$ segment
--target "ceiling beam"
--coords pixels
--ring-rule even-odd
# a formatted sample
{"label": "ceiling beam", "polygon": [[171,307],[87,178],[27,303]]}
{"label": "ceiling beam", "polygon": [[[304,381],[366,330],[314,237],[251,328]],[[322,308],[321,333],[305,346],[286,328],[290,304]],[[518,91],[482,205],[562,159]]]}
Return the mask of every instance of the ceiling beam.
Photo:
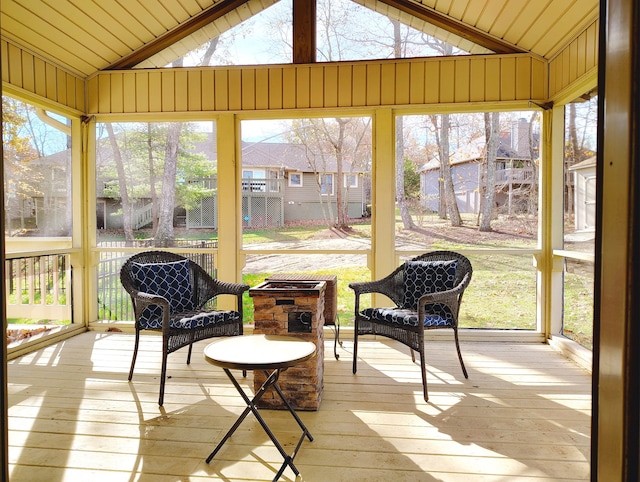
{"label": "ceiling beam", "polygon": [[129,69],[134,67],[140,63],[186,37],[219,18],[244,4],[250,0],[224,0],[215,4],[184,22],[180,24],[175,28],[156,38],[142,47],[134,51],[108,66],[105,70],[112,70]]}
{"label": "ceiling beam", "polygon": [[293,0],[293,64],[304,64],[316,62],[316,0]]}
{"label": "ceiling beam", "polygon": [[380,2],[416,17],[426,22],[441,28],[499,54],[522,53],[527,53],[527,51],[518,47],[499,38],[490,35],[483,31],[473,27],[424,5],[420,5],[410,0],[378,0]]}

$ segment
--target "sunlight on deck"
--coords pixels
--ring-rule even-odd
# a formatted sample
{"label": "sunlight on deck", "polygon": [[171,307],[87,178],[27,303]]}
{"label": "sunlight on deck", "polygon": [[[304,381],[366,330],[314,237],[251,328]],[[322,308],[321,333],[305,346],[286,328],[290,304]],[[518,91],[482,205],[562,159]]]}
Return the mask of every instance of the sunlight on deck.
{"label": "sunlight on deck", "polygon": [[[358,374],[351,374],[351,342],[347,336],[338,361],[333,356],[333,337],[326,337],[324,391],[320,410],[298,412],[314,437],[314,442],[304,441],[295,462],[305,481],[416,481],[589,480],[591,405],[591,376],[587,372],[545,345],[466,342],[461,346],[469,372],[469,380],[462,375],[452,341],[427,342],[430,403],[423,401],[419,364],[412,364],[407,348],[392,341],[363,339],[359,348]],[[203,358],[204,341],[195,346],[191,366],[185,365],[186,349],[170,356],[164,408],[157,406],[160,336],[143,336],[133,382],[126,382],[133,345],[133,335],[89,332],[9,362],[9,446],[11,481],[138,481],[271,480],[283,460],[251,414],[208,466],[204,459],[246,406],[221,369],[210,366]],[[297,442],[299,430],[287,411],[265,410],[262,414],[288,451]],[[286,469],[282,480],[295,480],[292,470]],[[251,374],[240,383],[252,389],[253,379]]]}

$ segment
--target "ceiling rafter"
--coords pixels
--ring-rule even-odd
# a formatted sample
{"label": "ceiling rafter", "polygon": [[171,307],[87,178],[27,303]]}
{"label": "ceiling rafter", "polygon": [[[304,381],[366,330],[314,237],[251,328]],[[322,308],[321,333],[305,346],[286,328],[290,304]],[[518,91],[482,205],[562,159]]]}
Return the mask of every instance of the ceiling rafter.
{"label": "ceiling rafter", "polygon": [[293,64],[314,63],[316,60],[316,32],[317,10],[317,4],[316,0],[293,0]]}
{"label": "ceiling rafter", "polygon": [[527,51],[501,39],[490,35],[485,32],[424,5],[420,5],[410,0],[378,0],[378,1],[403,12],[414,16],[424,21],[441,28],[499,54],[526,53]]}
{"label": "ceiling rafter", "polygon": [[250,0],[224,0],[215,4],[184,22],[180,24],[175,28],[167,32],[108,66],[105,70],[111,70],[130,69],[147,59],[195,32],[205,26],[248,2]]}

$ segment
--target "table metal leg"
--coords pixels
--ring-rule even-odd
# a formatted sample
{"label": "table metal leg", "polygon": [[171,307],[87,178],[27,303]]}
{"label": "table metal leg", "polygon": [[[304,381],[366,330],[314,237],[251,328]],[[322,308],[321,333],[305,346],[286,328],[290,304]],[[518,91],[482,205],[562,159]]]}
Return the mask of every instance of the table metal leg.
{"label": "table metal leg", "polygon": [[[264,383],[256,393],[252,399],[248,397],[229,369],[223,368],[226,374],[242,397],[247,405],[247,407],[242,413],[213,451],[206,459],[206,463],[209,463],[218,452],[224,444],[233,434],[247,416],[249,412],[253,413],[265,432],[274,444],[284,459],[283,464],[273,480],[274,482],[278,480],[288,465],[298,477],[299,471],[293,461],[305,437],[312,441],[314,439],[289,402],[284,395],[277,383],[281,369],[276,369],[271,372],[265,371],[267,377]],[[260,414],[256,405],[268,389],[272,386],[296,421],[303,432],[292,454],[288,455]]]}
{"label": "table metal leg", "polygon": [[340,330],[339,319],[336,317],[333,328],[334,332],[334,355],[337,361],[339,359],[339,355],[337,352],[337,346],[343,347],[343,343],[340,339]]}

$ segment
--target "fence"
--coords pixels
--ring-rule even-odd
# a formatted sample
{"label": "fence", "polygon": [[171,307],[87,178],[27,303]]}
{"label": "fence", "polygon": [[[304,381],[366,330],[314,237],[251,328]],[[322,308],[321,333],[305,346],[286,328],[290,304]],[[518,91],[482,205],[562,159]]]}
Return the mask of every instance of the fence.
{"label": "fence", "polygon": [[[13,258],[6,260],[5,294],[7,309],[7,319],[22,319],[50,324],[66,324],[72,321],[71,299],[71,269],[70,256],[65,254]],[[119,277],[121,266],[132,253],[114,252],[101,252],[98,268],[98,319],[123,320],[133,320],[133,310],[129,296],[121,285]],[[180,240],[176,243],[177,247],[185,248],[183,255],[202,266],[212,276],[216,276],[214,257],[212,252],[188,253],[189,249],[197,248],[206,249],[217,249],[217,241]],[[99,247],[124,247],[125,242],[101,242]],[[136,242],[137,247],[150,249],[151,243],[145,240]]]}
{"label": "fence", "polygon": [[15,258],[6,260],[5,265],[6,272],[5,287],[7,311],[7,318],[38,320],[47,323],[67,323],[71,321],[71,270],[69,254],[58,254]]}

